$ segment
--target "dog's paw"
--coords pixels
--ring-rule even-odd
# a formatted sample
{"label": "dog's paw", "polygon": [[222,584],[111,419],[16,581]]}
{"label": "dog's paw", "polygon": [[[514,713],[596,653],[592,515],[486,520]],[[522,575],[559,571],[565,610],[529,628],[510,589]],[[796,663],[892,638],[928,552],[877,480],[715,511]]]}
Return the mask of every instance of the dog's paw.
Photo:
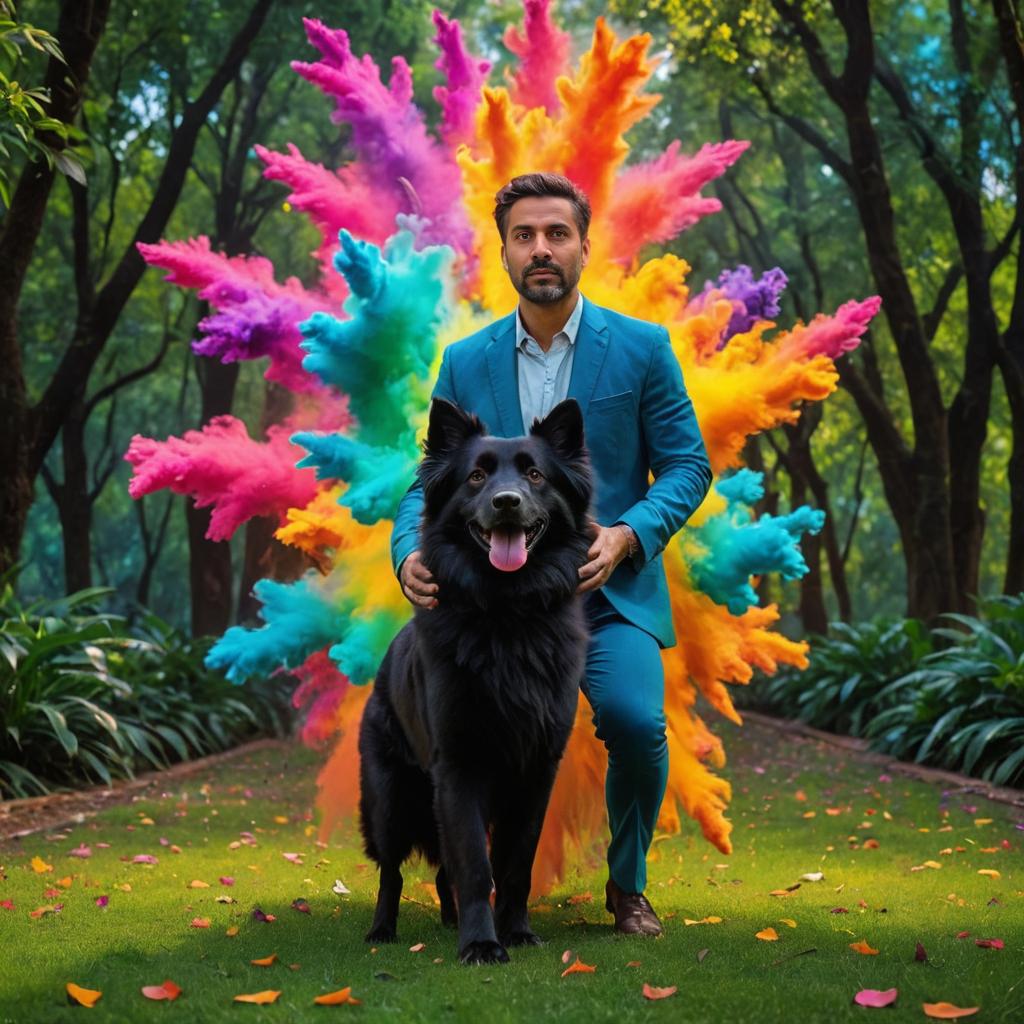
{"label": "dog's paw", "polygon": [[542,939],[535,933],[531,930],[527,929],[525,930],[503,933],[500,935],[501,941],[506,947],[529,946],[538,946],[544,944]]}
{"label": "dog's paw", "polygon": [[488,940],[481,940],[470,943],[460,951],[460,963],[468,965],[478,965],[500,963],[508,963],[510,959],[507,950],[499,942]]}
{"label": "dog's paw", "polygon": [[395,927],[384,925],[373,928],[365,934],[365,942],[369,944],[385,944],[397,942],[397,931]]}

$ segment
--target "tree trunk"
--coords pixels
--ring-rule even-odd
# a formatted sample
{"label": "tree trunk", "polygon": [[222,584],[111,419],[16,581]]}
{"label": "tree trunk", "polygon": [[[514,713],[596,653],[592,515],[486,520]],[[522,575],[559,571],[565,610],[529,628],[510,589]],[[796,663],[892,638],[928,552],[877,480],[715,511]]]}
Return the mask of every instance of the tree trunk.
{"label": "tree trunk", "polygon": [[92,549],[91,544],[92,498],[89,492],[88,473],[88,461],[85,444],[85,421],[83,404],[79,402],[70,412],[62,431],[62,456],[64,479],[60,489],[61,499],[58,505],[62,530],[66,589],[70,593],[92,586]]}
{"label": "tree trunk", "polygon": [[[27,163],[20,176],[0,233],[0,420],[0,477],[4,482],[0,490],[0,574],[16,564],[33,495],[36,471],[31,455],[35,431],[24,375],[17,329],[18,300],[42,224],[56,171],[44,161]],[[49,91],[48,116],[65,123],[72,123],[77,116],[97,45],[104,31],[111,0],[66,0],[62,5],[56,37],[66,61],[50,58],[44,84]]]}

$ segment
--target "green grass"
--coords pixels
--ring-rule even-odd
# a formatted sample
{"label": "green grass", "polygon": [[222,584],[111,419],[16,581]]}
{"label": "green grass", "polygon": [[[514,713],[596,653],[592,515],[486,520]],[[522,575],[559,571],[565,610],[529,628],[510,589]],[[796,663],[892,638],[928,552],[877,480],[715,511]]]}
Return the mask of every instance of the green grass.
{"label": "green grass", "polygon": [[[454,934],[441,928],[423,881],[431,877],[425,865],[409,866],[397,945],[373,951],[362,942],[375,896],[375,875],[352,832],[319,849],[309,827],[316,759],[306,751],[263,752],[183,782],[170,782],[164,796],[117,808],[66,832],[37,836],[0,848],[0,900],[13,900],[16,910],[0,910],[0,1022],[299,1021],[345,1018],[373,1021],[558,1021],[829,1022],[861,1021],[877,1012],[851,1004],[859,988],[899,988],[899,1002],[878,1019],[891,1022],[924,1020],[923,1001],[981,1007],[978,1022],[1024,1022],[1024,830],[1021,810],[898,776],[881,782],[878,769],[832,747],[796,741],[752,724],[724,732],[733,786],[734,854],[722,857],[688,826],[683,835],[656,841],[648,895],[665,920],[668,934],[658,941],[615,938],[602,905],[604,875],[599,868],[584,869],[544,901],[533,922],[547,945],[515,952],[507,967],[464,968],[457,965]],[[138,989],[172,978],[185,992],[175,1004],[148,1003]],[[68,980],[105,993],[93,1010],[67,1005],[64,988]],[[314,1007],[312,996],[350,985],[361,1006]],[[234,994],[280,988],[280,1002],[268,1008],[233,1004]],[[597,967],[596,973],[560,977],[566,948]],[[641,996],[642,983],[679,987],[676,996],[652,1004]],[[768,895],[815,870],[826,875],[783,898]],[[74,877],[70,889],[54,900],[43,892],[66,874]],[[64,911],[32,921],[30,910],[60,901]],[[159,857],[156,867],[122,862],[140,852]],[[721,925],[684,926],[684,918],[722,917]],[[1002,938],[1004,950],[978,948],[974,938]],[[880,953],[860,956],[848,944],[864,939]],[[280,962],[263,970],[248,962],[274,952]],[[94,850],[88,861],[67,857],[83,841]],[[278,918],[268,925],[251,920],[254,905]],[[228,849],[246,829],[259,845]],[[52,874],[32,872],[34,854],[54,866]],[[767,925],[778,930],[776,943],[754,938]],[[340,877],[353,893],[337,897],[330,889]],[[197,915],[212,920],[208,931],[189,927]],[[311,915],[291,909],[298,896],[308,900]],[[303,853],[301,867],[282,858],[285,851]],[[594,901],[569,904],[567,898],[590,891]],[[917,941],[928,951],[927,963],[913,959]],[[210,889],[187,889],[193,878],[210,882]],[[160,836],[181,847],[179,855],[160,845]],[[942,868],[910,871],[929,859]],[[999,879],[978,875],[978,869],[998,869]],[[214,902],[220,894],[238,899],[232,906]],[[219,884],[221,874],[237,879],[230,889]],[[106,910],[94,905],[101,894],[111,897]]]}

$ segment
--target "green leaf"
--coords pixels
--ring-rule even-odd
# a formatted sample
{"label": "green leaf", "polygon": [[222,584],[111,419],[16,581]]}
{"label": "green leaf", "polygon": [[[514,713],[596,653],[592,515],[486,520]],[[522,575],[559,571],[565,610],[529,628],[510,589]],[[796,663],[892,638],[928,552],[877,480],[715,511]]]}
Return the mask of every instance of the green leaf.
{"label": "green leaf", "polygon": [[59,742],[69,757],[74,757],[78,751],[78,740],[74,733],[68,729],[65,716],[60,710],[47,703],[31,702],[27,705],[30,709],[42,712],[48,720]]}

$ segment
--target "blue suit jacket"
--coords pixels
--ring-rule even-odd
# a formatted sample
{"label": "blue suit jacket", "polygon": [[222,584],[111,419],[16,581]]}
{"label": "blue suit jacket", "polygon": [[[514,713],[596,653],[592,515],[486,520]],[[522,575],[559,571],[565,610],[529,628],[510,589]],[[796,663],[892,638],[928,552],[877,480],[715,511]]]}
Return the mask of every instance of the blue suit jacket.
{"label": "blue suit jacket", "polygon": [[[653,635],[664,648],[675,642],[661,552],[702,501],[711,483],[711,469],[681,372],[663,327],[616,313],[585,301],[575,346],[568,396],[577,400],[583,412],[586,439],[595,476],[595,516],[603,526],[623,521],[635,531],[642,549],[636,558],[622,561],[602,589],[621,616]],[[433,395],[448,400],[480,418],[494,436],[511,437],[526,433],[519,402],[514,313],[446,348]],[[401,500],[392,532],[392,556],[396,574],[405,558],[417,548],[423,494],[417,482]]]}

